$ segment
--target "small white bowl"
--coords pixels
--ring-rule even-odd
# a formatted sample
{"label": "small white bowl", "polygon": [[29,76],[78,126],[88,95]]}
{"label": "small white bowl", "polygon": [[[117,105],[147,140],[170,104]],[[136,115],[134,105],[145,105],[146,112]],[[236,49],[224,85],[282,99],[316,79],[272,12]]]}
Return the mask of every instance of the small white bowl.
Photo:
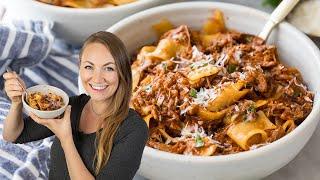
{"label": "small white bowl", "polygon": [[23,99],[23,106],[27,113],[31,112],[38,116],[39,117],[45,119],[55,118],[61,115],[65,110],[69,102],[69,96],[62,90],[56,87],[51,86],[47,85],[36,85],[25,90],[29,93],[35,92],[39,92],[45,94],[52,93],[60,96],[63,98],[64,106],[56,110],[50,111],[43,111],[35,109],[29,106],[25,100],[25,92],[22,97]]}
{"label": "small white bowl", "polygon": [[[157,150],[146,146],[144,152],[139,171],[141,175],[149,179],[156,180],[205,180],[220,179],[229,180],[240,179],[245,180],[260,179],[276,171],[291,161],[301,150],[308,141],[318,124],[320,115],[320,82],[318,78],[320,75],[320,52],[318,48],[307,36],[288,23],[284,22],[278,25],[271,33],[267,43],[277,45],[280,58],[283,63],[297,68],[301,73],[307,85],[315,94],[313,109],[306,119],[294,130],[290,133],[282,138],[268,145],[254,150],[228,155],[207,157],[203,157],[180,155]],[[268,19],[269,15],[263,12],[250,8],[242,6],[224,3],[208,2],[187,2],[167,5],[150,9],[136,14],[121,21],[107,30],[118,35],[122,40],[131,54],[143,46],[151,43],[158,39],[156,33],[152,31],[152,25],[165,18],[177,25],[185,24],[194,29],[200,29],[205,21],[212,16],[214,9],[220,9],[224,14],[227,27],[242,32],[254,34],[258,34],[261,30]],[[80,93],[84,92],[79,83]]]}
{"label": "small white bowl", "polygon": [[56,34],[56,37],[65,39],[68,42],[77,45],[81,45],[84,40],[91,34],[98,31],[104,30],[120,20],[132,14],[145,9],[170,2],[175,2],[175,0],[138,0],[135,2],[115,7],[95,8],[90,9],[76,8],[72,8],[56,6],[47,4],[34,0],[4,0],[4,3],[8,10],[6,16],[15,18],[42,19],[49,20],[55,22],[53,29]]}

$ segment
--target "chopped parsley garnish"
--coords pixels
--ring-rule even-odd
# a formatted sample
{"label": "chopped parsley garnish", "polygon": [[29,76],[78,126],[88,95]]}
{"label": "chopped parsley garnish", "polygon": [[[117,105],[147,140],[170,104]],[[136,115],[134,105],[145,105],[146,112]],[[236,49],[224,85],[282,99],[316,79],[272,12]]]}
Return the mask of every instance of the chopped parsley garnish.
{"label": "chopped parsley garnish", "polygon": [[293,94],[293,97],[296,98],[300,96],[300,92],[297,90],[295,90]]}
{"label": "chopped parsley garnish", "polygon": [[246,83],[244,86],[244,88],[251,88],[253,85],[250,83]]}
{"label": "chopped parsley garnish", "polygon": [[204,143],[202,139],[198,133],[195,140],[195,147],[200,147],[204,146]]}
{"label": "chopped parsley garnish", "polygon": [[167,71],[167,67],[168,69],[167,64],[168,63],[162,63],[162,69],[163,67],[164,71]]}
{"label": "chopped parsley garnish", "polygon": [[255,113],[256,112],[256,108],[253,104],[249,106],[247,110],[248,113]]}
{"label": "chopped parsley garnish", "polygon": [[237,66],[233,64],[229,64],[227,67],[227,72],[230,74],[236,71],[237,67]]}
{"label": "chopped parsley garnish", "polygon": [[189,91],[189,95],[192,97],[196,98],[197,96],[197,91],[193,88]]}
{"label": "chopped parsley garnish", "polygon": [[247,43],[248,43],[252,42],[253,38],[253,37],[249,35],[245,35],[244,38],[246,42]]}

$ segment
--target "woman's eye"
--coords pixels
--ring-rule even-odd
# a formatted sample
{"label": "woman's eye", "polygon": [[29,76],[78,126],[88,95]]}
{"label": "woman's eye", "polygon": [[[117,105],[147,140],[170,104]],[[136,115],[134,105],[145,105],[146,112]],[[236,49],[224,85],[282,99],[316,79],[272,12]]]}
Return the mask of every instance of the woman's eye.
{"label": "woman's eye", "polygon": [[90,66],[85,66],[84,68],[88,70],[91,70],[93,68]]}
{"label": "woman's eye", "polygon": [[106,67],[105,70],[108,71],[114,71],[114,68],[110,67]]}

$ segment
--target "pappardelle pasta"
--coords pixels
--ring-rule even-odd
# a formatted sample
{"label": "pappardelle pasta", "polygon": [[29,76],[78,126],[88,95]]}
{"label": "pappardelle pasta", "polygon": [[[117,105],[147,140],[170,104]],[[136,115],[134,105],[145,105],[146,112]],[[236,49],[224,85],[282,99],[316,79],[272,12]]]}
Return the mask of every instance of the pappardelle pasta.
{"label": "pappardelle pasta", "polygon": [[122,5],[137,1],[138,0],[37,0],[37,1],[52,5],[65,7],[76,8],[95,8],[106,7],[110,7]]}
{"label": "pappardelle pasta", "polygon": [[144,119],[149,126],[150,134],[147,145],[153,148],[173,153],[189,155],[208,156],[230,154],[257,148],[273,142],[289,133],[305,119],[312,110],[314,96],[303,83],[301,75],[296,68],[284,66],[279,60],[276,47],[272,45],[267,45],[263,40],[256,36],[237,32],[237,31],[226,29],[222,12],[217,10],[212,17],[205,23],[200,31],[191,30],[185,24],[175,28],[167,19],[162,21],[153,27],[161,36],[158,42],[153,45],[148,45],[141,48],[132,65],[133,83],[133,94],[131,105]]}
{"label": "pappardelle pasta", "polygon": [[26,101],[29,106],[35,109],[43,111],[49,111],[56,110],[64,106],[63,98],[60,96],[52,93],[44,94],[43,94],[39,92],[35,92],[28,94],[28,96],[26,97]]}

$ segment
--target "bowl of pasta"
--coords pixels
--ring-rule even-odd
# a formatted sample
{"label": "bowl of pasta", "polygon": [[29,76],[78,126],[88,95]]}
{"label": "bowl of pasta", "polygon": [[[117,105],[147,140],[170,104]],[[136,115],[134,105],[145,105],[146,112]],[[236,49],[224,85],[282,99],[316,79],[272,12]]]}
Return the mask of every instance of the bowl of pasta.
{"label": "bowl of pasta", "polygon": [[[270,15],[254,9],[232,4],[212,2],[188,2],[162,6],[143,11],[121,21],[108,29],[122,39],[132,57],[133,94],[131,100],[131,107],[137,111],[149,126],[149,136],[138,173],[149,179],[193,180],[230,179],[261,179],[276,171],[291,161],[308,141],[318,124],[320,112],[320,103],[319,98],[320,82],[315,78],[320,76],[320,51],[308,37],[286,22],[280,23],[273,31],[266,42],[257,36]],[[80,93],[85,92],[80,82]]]}
{"label": "bowl of pasta", "polygon": [[172,0],[52,0],[5,0],[4,3],[8,10],[7,13],[7,17],[35,19],[48,20],[54,22],[53,30],[55,33],[57,38],[65,39],[66,41],[75,45],[81,45],[84,40],[91,34],[101,30],[106,29],[121,19],[134,13],[154,6],[171,2],[175,2]]}
{"label": "bowl of pasta", "polygon": [[31,112],[41,118],[47,119],[51,118],[55,118],[61,115],[65,110],[69,102],[69,98],[67,94],[62,90],[58,88],[52,86],[46,85],[37,85],[26,89],[27,93],[24,93],[22,97],[23,99],[23,106],[27,113]]}

